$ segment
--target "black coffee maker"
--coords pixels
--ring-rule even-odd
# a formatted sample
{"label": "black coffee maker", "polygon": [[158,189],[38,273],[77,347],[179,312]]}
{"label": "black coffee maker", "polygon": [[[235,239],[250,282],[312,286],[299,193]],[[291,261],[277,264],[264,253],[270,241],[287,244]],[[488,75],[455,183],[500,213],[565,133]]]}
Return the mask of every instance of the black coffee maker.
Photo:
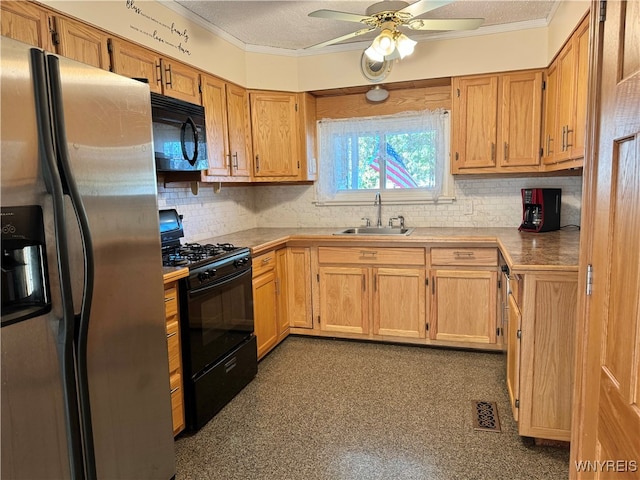
{"label": "black coffee maker", "polygon": [[539,188],[521,189],[523,209],[523,216],[522,223],[519,228],[520,231],[537,232],[542,232],[558,230],[560,226],[561,189]]}

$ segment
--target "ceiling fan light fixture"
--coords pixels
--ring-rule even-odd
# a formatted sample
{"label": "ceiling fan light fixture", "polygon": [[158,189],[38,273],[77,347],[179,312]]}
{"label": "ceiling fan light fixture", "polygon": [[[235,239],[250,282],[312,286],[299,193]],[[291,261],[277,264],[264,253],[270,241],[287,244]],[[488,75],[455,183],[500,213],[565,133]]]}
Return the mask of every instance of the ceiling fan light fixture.
{"label": "ceiling fan light fixture", "polygon": [[411,39],[401,32],[396,39],[396,46],[401,59],[408,55],[412,54],[415,46],[417,42]]}
{"label": "ceiling fan light fixture", "polygon": [[377,54],[384,56],[390,55],[395,50],[396,46],[394,39],[394,35],[392,30],[387,29],[383,29],[379,35],[373,40],[371,47]]}

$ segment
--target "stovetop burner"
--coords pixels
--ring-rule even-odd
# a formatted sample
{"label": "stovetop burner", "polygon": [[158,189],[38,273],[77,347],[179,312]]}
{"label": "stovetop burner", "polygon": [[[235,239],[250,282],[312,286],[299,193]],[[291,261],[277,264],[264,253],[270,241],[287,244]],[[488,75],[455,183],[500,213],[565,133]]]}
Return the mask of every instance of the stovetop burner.
{"label": "stovetop burner", "polygon": [[184,244],[175,246],[163,247],[163,254],[162,256],[163,266],[188,266],[191,268],[222,258],[229,252],[237,251],[239,248],[230,243],[206,244],[202,245],[198,243],[186,243]]}

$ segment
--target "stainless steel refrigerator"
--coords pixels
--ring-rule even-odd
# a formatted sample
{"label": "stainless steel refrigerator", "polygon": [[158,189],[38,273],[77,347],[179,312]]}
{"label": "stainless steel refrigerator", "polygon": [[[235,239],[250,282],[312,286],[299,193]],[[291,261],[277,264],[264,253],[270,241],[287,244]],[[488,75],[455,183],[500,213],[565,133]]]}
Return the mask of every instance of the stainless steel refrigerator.
{"label": "stainless steel refrigerator", "polygon": [[148,85],[34,49],[22,43],[1,37],[1,211],[2,229],[1,425],[1,478],[27,478],[171,479],[175,472],[156,183],[152,143],[150,95]]}

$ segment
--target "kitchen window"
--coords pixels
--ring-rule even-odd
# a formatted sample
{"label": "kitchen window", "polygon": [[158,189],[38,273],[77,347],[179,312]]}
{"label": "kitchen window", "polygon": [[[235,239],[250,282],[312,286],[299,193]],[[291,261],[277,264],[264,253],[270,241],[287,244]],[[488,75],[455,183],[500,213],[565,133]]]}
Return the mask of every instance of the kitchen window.
{"label": "kitchen window", "polygon": [[385,195],[385,200],[394,203],[425,203],[449,199],[452,191],[452,181],[449,172],[449,142],[450,124],[448,111],[440,109],[435,111],[407,112],[393,115],[333,120],[326,119],[319,122],[320,162],[320,174],[316,189],[318,204],[355,204],[370,203],[374,193],[379,191]]}

